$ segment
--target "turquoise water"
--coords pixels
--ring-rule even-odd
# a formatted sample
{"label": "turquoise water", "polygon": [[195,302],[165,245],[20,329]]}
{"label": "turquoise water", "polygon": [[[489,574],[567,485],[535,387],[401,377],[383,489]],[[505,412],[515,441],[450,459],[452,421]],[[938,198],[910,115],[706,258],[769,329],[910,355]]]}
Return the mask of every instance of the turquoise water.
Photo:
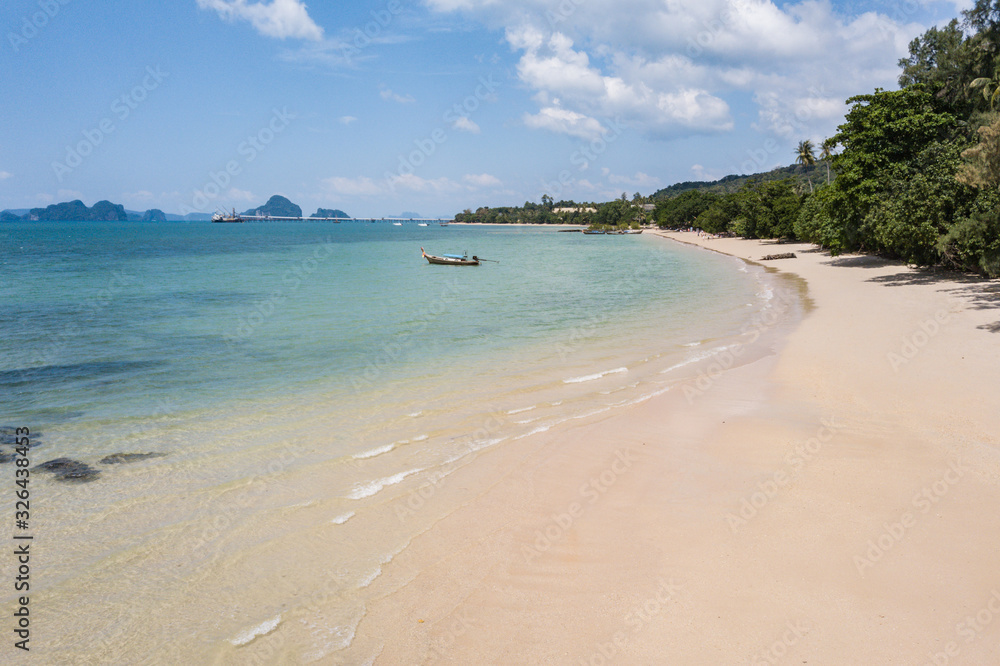
{"label": "turquoise water", "polygon": [[[202,643],[235,647],[246,630],[272,621],[308,587],[336,575],[337,595],[317,620],[316,655],[330,654],[350,643],[370,583],[423,527],[421,522],[386,521],[383,515],[406,488],[475,461],[480,452],[668,391],[689,368],[732,343],[770,303],[772,290],[763,274],[733,259],[675,245],[651,236],[587,236],[544,228],[331,223],[213,224],[21,223],[2,225],[0,376],[4,423],[44,432],[32,463],[65,455],[101,471],[96,482],[72,485],[38,474],[35,488],[47,507],[36,528],[61,549],[47,564],[43,607],[62,635],[47,644],[55,658],[128,659],[162,643],[132,608],[146,594],[149,615],[182,610],[161,631],[199,631]],[[95,641],[104,626],[58,615],[91,598],[100,598],[123,632],[145,632],[149,645]],[[270,596],[232,599],[241,581],[272,562],[300,559],[294,581],[275,581]],[[431,266],[421,258],[420,247],[433,254],[464,252],[495,260],[478,267]],[[101,465],[101,457],[122,452],[164,454],[130,465]],[[198,614],[227,617],[205,631]],[[322,544],[348,537],[351,546],[332,552]],[[235,604],[259,609],[246,616],[225,610]],[[289,530],[315,546],[288,545]],[[187,613],[195,595],[199,612]]]}

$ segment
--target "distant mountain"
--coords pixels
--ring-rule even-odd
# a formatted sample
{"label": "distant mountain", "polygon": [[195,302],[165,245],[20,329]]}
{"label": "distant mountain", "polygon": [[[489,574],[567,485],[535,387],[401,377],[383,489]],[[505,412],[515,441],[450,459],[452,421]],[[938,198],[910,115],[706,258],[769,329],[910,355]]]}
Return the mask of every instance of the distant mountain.
{"label": "distant mountain", "polygon": [[312,214],[310,218],[351,218],[348,214],[341,210],[337,209],[328,209],[318,208],[316,213]]}
{"label": "distant mountain", "polygon": [[302,211],[300,207],[281,195],[274,195],[262,206],[257,208],[244,211],[243,215],[267,215],[279,217],[302,217]]}
{"label": "distant mountain", "polygon": [[420,218],[422,217],[420,213],[409,211],[405,211],[399,214],[399,218]]}
{"label": "distant mountain", "polygon": [[765,181],[779,180],[790,178],[801,181],[804,185],[810,179],[814,185],[826,182],[826,165],[818,164],[813,166],[799,166],[795,165],[777,168],[772,171],[748,175],[729,175],[715,181],[688,181],[674,184],[653,193],[652,198],[670,198],[689,190],[700,190],[717,194],[722,194],[734,192],[740,189],[749,181],[754,179]]}
{"label": "distant mountain", "polygon": [[74,201],[50,206],[44,209],[6,209],[0,212],[0,222],[10,222],[32,220],[88,221],[97,220],[174,222],[208,221],[212,218],[210,213],[191,213],[184,215],[165,213],[159,209],[151,209],[143,212],[131,210],[125,210],[122,206],[105,201],[99,202],[92,208],[88,208],[79,201]]}
{"label": "distant mountain", "polygon": [[112,203],[106,200],[95,203],[93,207],[89,208],[79,200],[50,205],[45,208],[31,208],[26,219],[44,221],[128,221],[128,216],[122,205]]}

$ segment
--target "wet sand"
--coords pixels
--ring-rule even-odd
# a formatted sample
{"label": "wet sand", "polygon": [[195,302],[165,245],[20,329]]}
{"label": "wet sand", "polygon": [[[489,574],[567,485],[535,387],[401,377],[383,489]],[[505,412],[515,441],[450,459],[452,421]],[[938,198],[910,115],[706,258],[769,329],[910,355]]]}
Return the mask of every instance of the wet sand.
{"label": "wet sand", "polygon": [[[863,255],[834,258],[808,245],[697,237],[691,232],[664,236],[754,261],[769,253],[796,252],[797,258],[763,262],[805,285],[808,313],[795,326],[762,326],[751,345],[735,353],[722,352],[674,389],[642,403],[497,448],[436,486],[425,500],[445,515],[388,564],[373,585],[376,593],[349,649],[330,657],[330,663],[679,664],[977,664],[994,663],[1000,642],[1000,512],[1000,320],[1000,285],[960,275],[926,272]],[[294,635],[278,651],[294,661]]]}

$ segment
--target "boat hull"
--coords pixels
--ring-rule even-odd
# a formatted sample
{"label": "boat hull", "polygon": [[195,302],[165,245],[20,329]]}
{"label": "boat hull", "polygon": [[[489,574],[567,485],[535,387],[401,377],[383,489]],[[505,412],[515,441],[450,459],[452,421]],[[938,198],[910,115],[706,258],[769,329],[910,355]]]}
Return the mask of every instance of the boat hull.
{"label": "boat hull", "polygon": [[466,259],[456,259],[443,257],[439,257],[425,254],[424,257],[430,264],[462,266],[477,266],[481,264],[478,260]]}

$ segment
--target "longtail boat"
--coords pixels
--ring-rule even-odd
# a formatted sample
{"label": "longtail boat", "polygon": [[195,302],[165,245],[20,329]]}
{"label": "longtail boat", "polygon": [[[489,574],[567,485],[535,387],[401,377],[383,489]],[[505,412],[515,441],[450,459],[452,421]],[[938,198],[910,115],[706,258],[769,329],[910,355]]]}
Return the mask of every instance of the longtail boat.
{"label": "longtail boat", "polygon": [[480,265],[480,261],[478,257],[474,255],[470,259],[467,254],[462,255],[450,254],[445,254],[442,256],[428,255],[421,246],[422,256],[431,264],[465,266],[476,266]]}

